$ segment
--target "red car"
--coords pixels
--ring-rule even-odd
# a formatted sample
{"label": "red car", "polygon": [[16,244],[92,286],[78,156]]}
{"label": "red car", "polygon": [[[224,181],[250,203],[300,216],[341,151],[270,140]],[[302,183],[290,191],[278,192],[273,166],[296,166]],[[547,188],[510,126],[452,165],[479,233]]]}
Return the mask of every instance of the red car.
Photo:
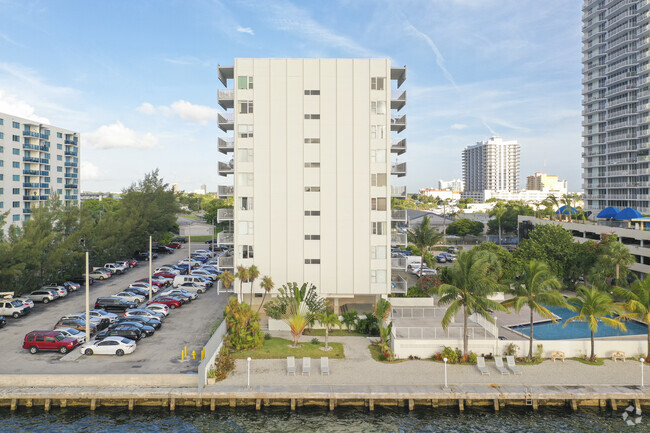
{"label": "red car", "polygon": [[156,272],[158,273],[154,273],[153,276],[157,276],[166,278],[170,278],[172,279],[176,277],[177,275],[177,274],[166,272]]}
{"label": "red car", "polygon": [[[163,287],[164,283],[162,283],[158,281],[152,280],[152,282],[151,283],[159,288]],[[140,282],[149,283],[149,278],[143,278],[138,280],[135,282]]]}
{"label": "red car", "polygon": [[48,350],[57,351],[64,354],[73,349],[79,344],[78,340],[72,337],[68,337],[60,331],[53,330],[55,331],[33,331],[27,334],[24,339],[24,343],[22,347],[29,350],[33,354],[34,354],[41,350]]}
{"label": "red car", "polygon": [[164,246],[175,249],[180,249],[182,245],[178,242],[172,242]]}
{"label": "red car", "polygon": [[171,297],[157,297],[147,303],[146,305],[154,304],[155,303],[162,304],[166,305],[172,309],[176,308],[181,307],[182,303],[179,299]]}

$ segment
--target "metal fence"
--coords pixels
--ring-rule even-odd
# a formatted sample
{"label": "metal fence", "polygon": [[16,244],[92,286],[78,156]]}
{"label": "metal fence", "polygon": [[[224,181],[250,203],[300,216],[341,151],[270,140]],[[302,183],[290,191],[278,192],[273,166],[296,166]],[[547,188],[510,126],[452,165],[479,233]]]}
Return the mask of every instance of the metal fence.
{"label": "metal fence", "polygon": [[[415,327],[393,326],[393,336],[397,339],[425,340],[444,339],[463,339],[463,328],[458,326],[450,327],[446,329],[439,327]],[[469,339],[488,340],[494,340],[494,337],[483,328],[479,327],[468,327],[468,333]]]}

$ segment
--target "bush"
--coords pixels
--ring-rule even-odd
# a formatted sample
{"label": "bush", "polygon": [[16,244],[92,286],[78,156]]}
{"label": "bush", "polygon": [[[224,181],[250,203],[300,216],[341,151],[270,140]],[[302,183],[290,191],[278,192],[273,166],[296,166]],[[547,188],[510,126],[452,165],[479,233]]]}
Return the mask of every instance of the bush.
{"label": "bush", "polygon": [[[218,381],[224,380],[228,375],[234,368],[235,364],[231,354],[227,347],[224,345],[215,359],[215,366],[208,371],[208,377],[214,377]],[[214,376],[209,376],[214,369]]]}
{"label": "bush", "polygon": [[507,356],[516,356],[518,350],[518,346],[516,344],[512,343],[511,343],[507,345],[504,351],[504,355]]}
{"label": "bush", "polygon": [[537,348],[534,356],[534,360],[537,362],[541,362],[542,358],[543,350],[543,345],[538,343]]}
{"label": "bush", "polygon": [[261,331],[259,314],[255,313],[247,303],[240,304],[236,297],[231,297],[225,309],[225,319],[227,324],[228,334],[225,340],[230,348],[236,351],[246,350],[259,348],[263,345],[264,333]]}
{"label": "bush", "polygon": [[377,317],[372,314],[367,314],[365,318],[359,319],[357,323],[356,330],[361,333],[370,336],[379,336],[379,325]]}
{"label": "bush", "polygon": [[318,338],[313,338],[311,341],[312,344],[317,345],[320,343]]}
{"label": "bush", "polygon": [[467,359],[467,362],[471,364],[476,364],[477,362],[477,354],[470,352]]}
{"label": "bush", "polygon": [[447,358],[447,359],[449,363],[453,364],[457,363],[461,359],[462,353],[460,349],[456,349],[446,346],[445,346],[441,354],[441,359]]}
{"label": "bush", "polygon": [[272,338],[271,334],[267,332],[266,334],[265,332],[264,339],[266,340],[270,340]]}
{"label": "bush", "polygon": [[377,356],[379,361],[385,361],[387,360],[386,356],[382,353],[379,353]]}

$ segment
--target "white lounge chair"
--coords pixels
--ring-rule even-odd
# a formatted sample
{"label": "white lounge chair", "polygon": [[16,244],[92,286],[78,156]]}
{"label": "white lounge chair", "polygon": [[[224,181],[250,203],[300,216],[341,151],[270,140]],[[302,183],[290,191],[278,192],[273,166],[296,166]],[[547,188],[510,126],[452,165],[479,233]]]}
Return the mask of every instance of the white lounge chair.
{"label": "white lounge chair", "polygon": [[482,375],[489,375],[490,373],[485,364],[485,360],[484,357],[480,356],[481,357],[477,357],[477,368],[478,368]]}
{"label": "white lounge chair", "polygon": [[495,365],[498,371],[500,371],[502,375],[509,375],[510,373],[504,366],[503,362],[503,358],[499,356],[495,356]]}
{"label": "white lounge chair", "polygon": [[328,357],[321,357],[321,375],[325,375],[325,374],[329,375],[330,373],[329,366]]}
{"label": "white lounge chair", "polygon": [[311,358],[309,357],[303,357],[302,370],[302,375],[306,375],[304,374],[310,375],[311,367]]}
{"label": "white lounge chair", "polygon": [[514,375],[522,375],[522,371],[515,363],[515,361],[514,356],[506,356],[507,365]]}
{"label": "white lounge chair", "polygon": [[288,357],[287,358],[287,375],[292,374],[295,376],[296,371],[295,362],[295,358],[294,356],[290,356]]}

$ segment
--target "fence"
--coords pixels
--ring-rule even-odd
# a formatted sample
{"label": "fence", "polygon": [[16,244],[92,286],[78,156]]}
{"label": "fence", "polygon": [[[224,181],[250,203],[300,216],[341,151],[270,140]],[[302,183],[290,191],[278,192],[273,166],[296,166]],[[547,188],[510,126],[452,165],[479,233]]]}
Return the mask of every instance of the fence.
{"label": "fence", "polygon": [[[444,328],[440,326],[423,326],[419,327],[397,326],[393,325],[393,337],[397,339],[420,340],[455,339],[462,342],[463,338],[463,328],[460,326]],[[468,327],[467,331],[470,339],[479,340],[493,340],[496,338],[481,327]]]}
{"label": "fence", "polygon": [[[430,307],[424,307],[420,308],[416,307],[407,308],[399,307],[393,307],[391,314],[391,319],[435,319],[442,318],[446,312],[446,308]],[[452,322],[453,324],[453,317]]]}
{"label": "fence", "polygon": [[498,337],[498,326],[494,323],[491,322],[484,317],[475,313],[474,313],[469,316],[469,320],[479,325],[492,335],[494,337]]}
{"label": "fence", "polygon": [[206,386],[207,380],[207,375],[210,367],[214,362],[217,355],[223,343],[223,339],[226,333],[226,321],[225,318],[204,347],[205,351],[205,356],[198,368],[198,392],[201,393],[202,389]]}

